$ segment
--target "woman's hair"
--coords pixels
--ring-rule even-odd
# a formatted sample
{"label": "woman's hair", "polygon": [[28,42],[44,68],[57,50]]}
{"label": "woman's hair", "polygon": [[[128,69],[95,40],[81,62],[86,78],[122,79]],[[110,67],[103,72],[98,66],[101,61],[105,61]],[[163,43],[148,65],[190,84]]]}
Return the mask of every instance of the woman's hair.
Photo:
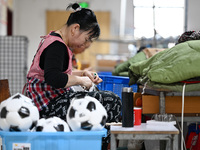
{"label": "woman's hair", "polygon": [[66,25],[69,26],[76,23],[80,25],[80,30],[85,31],[89,31],[90,36],[90,40],[94,39],[98,39],[98,38],[100,35],[100,28],[95,15],[93,11],[89,9],[83,8],[81,8],[79,4],[75,3],[69,5],[66,10],[69,10],[67,9],[71,8],[76,12],[71,13],[67,21]]}

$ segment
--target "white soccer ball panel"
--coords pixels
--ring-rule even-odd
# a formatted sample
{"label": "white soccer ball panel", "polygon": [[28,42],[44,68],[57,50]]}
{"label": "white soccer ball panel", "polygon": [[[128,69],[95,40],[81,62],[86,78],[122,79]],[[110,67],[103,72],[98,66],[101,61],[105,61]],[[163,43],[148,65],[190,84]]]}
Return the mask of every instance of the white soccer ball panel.
{"label": "white soccer ball panel", "polygon": [[36,121],[39,120],[39,112],[37,108],[38,107],[32,107],[30,110],[30,119],[31,117],[32,121]]}
{"label": "white soccer ball panel", "polygon": [[22,102],[24,101],[17,99],[15,100],[11,100],[7,101],[6,107],[9,112],[17,112],[20,108],[22,106]]}
{"label": "white soccer ball panel", "polygon": [[92,131],[98,131],[103,129],[105,127],[99,124],[98,125],[94,125],[91,130]]}
{"label": "white soccer ball panel", "polygon": [[81,125],[81,122],[79,122],[73,119],[72,119],[69,121],[68,122],[69,125],[73,131],[82,131],[81,127],[80,129]]}
{"label": "white soccer ball panel", "polygon": [[81,97],[81,99],[75,99],[72,101],[73,105],[74,108],[77,109],[83,109],[87,107],[88,101],[84,101]]}
{"label": "white soccer ball panel", "polygon": [[90,112],[88,110],[84,109],[85,110],[82,109],[77,111],[76,110],[75,117],[73,120],[78,120],[76,121],[82,122],[86,120],[89,120],[90,118]]}
{"label": "white soccer ball panel", "polygon": [[7,123],[14,126],[19,126],[21,124],[22,120],[20,116],[19,116],[17,112],[8,112],[6,119]]}
{"label": "white soccer ball panel", "polygon": [[24,118],[22,122],[21,122],[19,126],[18,126],[21,131],[26,131],[31,127],[32,123],[32,121],[30,117],[26,118]]}
{"label": "white soccer ball panel", "polygon": [[10,126],[7,122],[6,119],[0,119],[0,128],[4,131],[9,131]]}
{"label": "white soccer ball panel", "polygon": [[99,121],[100,123],[102,119],[102,115],[98,113],[91,113],[90,118],[90,123],[92,123],[94,125],[99,124]]}
{"label": "white soccer ball panel", "polygon": [[7,101],[5,100],[1,102],[0,105],[0,110],[7,105]]}

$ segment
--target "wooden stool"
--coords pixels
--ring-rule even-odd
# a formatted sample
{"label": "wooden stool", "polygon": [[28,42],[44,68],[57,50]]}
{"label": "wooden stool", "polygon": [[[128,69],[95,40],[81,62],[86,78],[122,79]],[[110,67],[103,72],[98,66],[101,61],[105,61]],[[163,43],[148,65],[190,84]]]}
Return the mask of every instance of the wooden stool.
{"label": "wooden stool", "polygon": [[6,99],[10,97],[10,93],[8,79],[4,79],[0,80],[0,102],[1,102]]}

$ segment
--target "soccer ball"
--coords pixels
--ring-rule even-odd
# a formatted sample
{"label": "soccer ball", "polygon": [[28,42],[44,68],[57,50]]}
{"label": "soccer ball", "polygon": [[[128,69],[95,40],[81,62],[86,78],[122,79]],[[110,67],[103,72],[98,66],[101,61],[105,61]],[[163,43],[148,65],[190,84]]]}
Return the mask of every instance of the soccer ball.
{"label": "soccer ball", "polygon": [[36,126],[34,127],[32,131],[50,132],[56,132],[60,131],[69,132],[70,130],[70,129],[67,123],[63,120],[55,116],[54,117],[46,118],[48,119],[42,118],[38,121]]}
{"label": "soccer ball", "polygon": [[84,96],[86,97],[78,98],[74,98],[71,103],[68,110],[66,117],[67,122],[70,127],[73,131],[79,131],[98,130],[102,130],[106,123],[107,117],[107,113],[105,109],[101,103],[96,99],[92,97],[88,96]]}
{"label": "soccer ball", "polygon": [[36,106],[33,104],[31,99],[19,93],[18,93],[1,102],[0,107],[0,129],[6,131],[27,131],[33,127],[39,119],[39,112]]}

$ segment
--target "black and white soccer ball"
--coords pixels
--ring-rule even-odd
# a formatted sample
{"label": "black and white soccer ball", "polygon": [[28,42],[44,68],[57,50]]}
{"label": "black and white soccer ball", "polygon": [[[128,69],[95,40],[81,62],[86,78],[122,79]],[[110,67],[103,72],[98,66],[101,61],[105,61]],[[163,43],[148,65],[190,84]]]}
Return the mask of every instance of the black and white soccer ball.
{"label": "black and white soccer ball", "polygon": [[67,123],[63,120],[62,119],[55,116],[54,117],[44,118],[39,119],[36,126],[34,127],[32,131],[48,132],[60,132],[58,131],[69,132],[70,130],[70,129]]}
{"label": "black and white soccer ball", "polygon": [[33,103],[31,99],[19,93],[16,94],[1,102],[0,107],[0,129],[6,131],[28,131],[32,128],[33,128],[36,123],[39,119],[39,112],[37,108]]}
{"label": "black and white soccer ball", "polygon": [[103,129],[106,123],[107,117],[107,113],[105,109],[101,103],[96,99],[92,97],[89,96],[85,96],[81,98],[74,98],[71,103],[68,110],[66,117],[67,122],[70,127],[73,131],[78,131],[101,130]]}

